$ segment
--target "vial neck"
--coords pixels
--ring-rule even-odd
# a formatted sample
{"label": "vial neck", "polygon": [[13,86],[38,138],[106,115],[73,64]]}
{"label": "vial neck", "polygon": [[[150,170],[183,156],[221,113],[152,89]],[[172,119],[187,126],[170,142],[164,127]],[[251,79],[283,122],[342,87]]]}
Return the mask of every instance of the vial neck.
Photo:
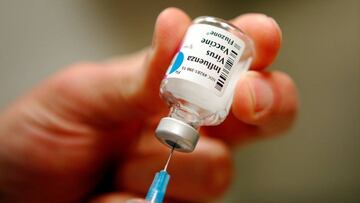
{"label": "vial neck", "polygon": [[176,118],[174,119],[180,120],[188,124],[194,128],[194,129],[198,130],[200,126],[200,119],[198,113],[190,108],[186,108],[185,106],[172,106],[169,115],[169,117]]}

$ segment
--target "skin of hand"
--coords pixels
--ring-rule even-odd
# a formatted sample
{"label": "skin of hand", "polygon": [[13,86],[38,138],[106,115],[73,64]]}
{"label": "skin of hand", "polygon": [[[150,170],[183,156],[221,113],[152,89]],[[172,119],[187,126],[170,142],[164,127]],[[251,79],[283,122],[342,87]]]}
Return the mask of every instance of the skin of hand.
{"label": "skin of hand", "polygon": [[[3,111],[0,116],[0,202],[37,202],[68,203],[89,201],[95,203],[122,202],[135,197],[143,197],[147,190],[156,172],[164,166],[169,150],[157,141],[154,136],[154,129],[160,117],[166,115],[168,109],[159,96],[159,85],[164,74],[178,48],[191,20],[183,11],[175,8],[167,8],[159,15],[156,22],[152,46],[134,54],[98,63],[79,63],[66,68],[40,84]],[[272,137],[289,128],[293,122],[298,109],[298,98],[296,88],[291,78],[284,73],[277,71],[270,72],[265,70],[275,59],[281,44],[281,30],[273,19],[262,14],[244,14],[230,21],[249,35],[255,42],[256,55],[250,71],[237,84],[231,111],[225,122],[218,126],[201,128],[202,136],[195,151],[191,154],[175,153],[168,172],[172,175],[166,197],[172,202],[208,202],[221,196],[231,182],[233,171],[231,151],[234,147],[254,139]],[[94,196],[94,192],[106,174],[110,176],[113,192]]]}

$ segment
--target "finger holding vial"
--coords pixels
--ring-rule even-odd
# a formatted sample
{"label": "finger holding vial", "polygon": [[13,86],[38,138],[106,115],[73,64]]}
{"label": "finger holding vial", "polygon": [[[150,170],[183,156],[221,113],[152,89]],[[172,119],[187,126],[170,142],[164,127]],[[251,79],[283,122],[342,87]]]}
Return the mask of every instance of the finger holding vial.
{"label": "finger holding vial", "polygon": [[[226,135],[222,132],[213,129],[221,129],[221,126],[226,126],[229,134],[236,134],[236,136],[232,136],[229,140],[238,138],[238,133],[246,134],[246,133],[259,135],[262,131],[258,129],[260,125],[264,130],[267,125],[266,119],[258,122],[256,119],[262,118],[261,116],[251,119],[247,118],[246,110],[247,111],[255,112],[262,109],[266,109],[268,105],[272,106],[274,102],[281,104],[275,109],[285,109],[280,106],[290,104],[288,108],[287,112],[292,112],[296,111],[297,107],[295,104],[298,99],[294,96],[296,92],[295,88],[292,88],[293,85],[291,79],[287,81],[287,85],[282,88],[283,82],[277,82],[280,80],[278,76],[274,77],[270,82],[268,78],[264,77],[267,73],[258,71],[243,74],[244,79],[239,82],[234,85],[235,93],[234,102],[232,106],[232,112],[227,120],[219,126],[213,127],[205,127],[211,131],[206,130],[206,134],[216,133],[218,139],[226,140]],[[281,32],[278,26],[273,19],[261,14],[246,14],[248,15],[240,16],[231,22],[245,32],[253,41],[255,53],[253,53],[254,59],[251,68],[254,70],[262,70],[272,63],[276,56],[281,44]],[[137,184],[133,185],[134,181],[130,178],[136,177],[142,180],[147,177],[150,183],[152,176],[158,169],[162,168],[164,159],[166,159],[167,151],[159,152],[157,156],[153,156],[154,152],[143,154],[149,158],[145,161],[141,161],[138,159],[131,159],[125,166],[120,173],[120,182],[125,185],[128,190],[135,191],[142,193],[146,191],[147,184],[141,187]],[[201,178],[198,185],[195,184],[191,186],[183,179],[175,179],[182,176],[177,174],[173,180],[174,184],[178,189],[172,189],[171,184],[168,192],[169,196],[181,199],[190,200],[192,199],[187,199],[195,196],[202,197],[207,200],[211,199],[220,194],[213,191],[222,192],[230,182],[228,181],[223,181],[220,187],[213,190],[208,187],[213,179],[209,179],[203,182]],[[224,174],[229,174],[230,176],[221,180],[229,180],[231,173],[230,158],[226,158],[227,162],[216,163],[221,159],[215,158],[213,162],[209,162],[204,157],[211,158],[208,151],[215,151],[208,148],[199,147],[203,144],[199,144],[198,149],[194,151],[191,155],[192,158],[186,158],[182,159],[181,156],[177,156],[173,161],[172,166],[179,172],[186,172],[188,169],[193,172],[184,174],[187,176],[194,172],[192,163],[203,163],[200,160],[204,161],[207,169],[212,167],[208,165],[219,166],[227,166],[226,169],[222,168],[218,170],[223,172],[228,170],[228,173],[221,173]],[[250,92],[248,84],[241,81],[250,81],[247,78],[252,74],[258,76],[256,79],[261,83],[271,83],[270,87],[263,85],[256,85],[255,90],[256,91],[261,93],[263,97],[269,96],[271,97],[275,95],[276,99],[272,100],[265,100],[258,104],[252,106],[247,102],[255,96]],[[161,61],[159,54],[155,52],[162,49],[156,49],[158,41],[155,40],[155,48],[148,63],[150,70],[154,68],[158,61]],[[272,118],[278,121],[280,113],[286,119],[291,119],[291,115],[280,111],[270,111],[270,113],[264,115],[269,118]],[[199,64],[200,58],[189,54],[184,54],[183,58]],[[141,166],[149,165],[152,162],[151,173],[143,171],[145,172],[141,175],[136,168],[146,168]],[[176,62],[179,55],[178,53],[168,71],[175,74],[179,67],[173,66]],[[181,191],[196,192],[201,192],[201,194],[196,194],[187,196]],[[215,48],[219,43],[212,41],[203,40],[210,46],[214,45]],[[159,68],[158,71],[147,76],[155,79],[159,73]],[[278,98],[284,98],[286,92],[290,95],[290,99],[280,100]],[[194,123],[189,122],[191,127],[197,130],[196,122]],[[215,140],[215,139],[203,137],[202,142],[210,140]],[[206,124],[218,124],[222,121],[215,121],[213,122],[209,122]],[[167,142],[163,141],[172,147],[175,142]],[[230,157],[227,147],[223,144],[220,145],[226,147],[227,157]],[[215,71],[219,70],[215,66],[209,65]],[[190,151],[194,150],[196,143],[190,147]],[[203,188],[206,190],[202,191],[196,189],[191,187]],[[190,43],[189,46],[185,44],[186,48],[192,48],[190,45],[195,45]],[[182,12],[175,9],[177,11],[168,10],[167,12]],[[195,177],[195,175],[193,181],[202,176],[200,175]],[[185,168],[188,165],[183,163],[189,163],[190,168]],[[204,91],[196,91],[195,95]],[[212,177],[219,177],[211,174],[208,174]],[[175,85],[171,88],[176,88],[180,86]],[[214,101],[211,99],[207,99],[208,102]],[[200,76],[204,73],[197,72]],[[231,125],[225,125],[231,121]],[[145,148],[149,149],[149,145],[147,145]],[[167,79],[172,78],[167,75]],[[165,82],[165,86],[170,83]],[[285,125],[285,129],[290,125]],[[153,154],[150,158],[148,154]],[[221,57],[219,57],[219,61],[221,62]],[[179,41],[178,35],[176,40]],[[173,77],[175,80],[178,76]],[[201,44],[202,39],[199,38]],[[203,59],[201,63],[205,63]],[[249,84],[253,84],[252,80]],[[178,93],[182,91],[174,91]],[[155,30],[155,35],[158,33]],[[244,101],[243,104],[238,104]],[[249,140],[249,137],[244,138]],[[170,168],[170,173],[173,173]],[[247,84],[245,85],[238,85],[240,84]],[[208,104],[201,105],[201,107]],[[138,183],[142,181],[135,181]],[[212,192],[208,193],[210,189]],[[281,97],[277,94],[280,93]],[[187,88],[191,90],[193,88]],[[139,188],[143,188],[140,191]],[[157,27],[156,29],[161,29]],[[217,57],[212,57],[216,59]],[[153,148],[154,151],[157,151]]]}

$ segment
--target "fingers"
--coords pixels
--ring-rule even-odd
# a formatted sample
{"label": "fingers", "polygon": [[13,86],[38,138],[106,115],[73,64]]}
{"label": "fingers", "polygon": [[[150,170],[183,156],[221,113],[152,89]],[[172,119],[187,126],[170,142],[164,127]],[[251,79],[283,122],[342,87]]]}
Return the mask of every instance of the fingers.
{"label": "fingers", "polygon": [[251,71],[246,74],[244,80],[240,81],[236,88],[233,105],[233,113],[238,119],[248,124],[250,124],[265,127],[269,130],[272,129],[281,129],[288,126],[293,120],[298,110],[298,97],[297,90],[291,78],[284,73],[276,71],[277,72],[268,73]]}
{"label": "fingers", "polygon": [[253,39],[254,44],[255,48],[255,58],[252,64],[252,69],[256,70],[260,70],[265,68],[271,64],[274,60],[278,52],[281,45],[282,36],[280,28],[273,18],[267,16],[263,14],[245,14],[238,17],[232,20],[233,24],[238,27],[242,30]]}
{"label": "fingers", "polygon": [[[153,44],[150,50],[145,51],[116,60],[109,61],[104,64],[94,64],[88,63],[72,66],[61,74],[57,75],[37,91],[39,100],[46,100],[41,103],[50,107],[56,106],[59,114],[65,114],[69,120],[84,120],[93,126],[108,125],[104,127],[112,126],[120,120],[125,120],[135,115],[146,115],[157,113],[165,107],[164,102],[159,99],[159,88],[161,80],[173,57],[176,52],[187,29],[191,22],[189,17],[181,10],[174,8],[170,8],[165,10],[159,15],[155,26]],[[272,19],[260,14],[247,14],[239,17],[233,20],[234,24],[240,27],[254,39],[256,51],[256,57],[252,67],[255,69],[260,69],[271,63],[275,57],[280,45],[281,37],[281,32],[277,25]],[[72,98],[71,102],[65,98]]]}
{"label": "fingers", "polygon": [[[230,182],[232,174],[232,164],[229,149],[221,142],[210,138],[202,137],[194,152],[190,154],[175,152],[169,166],[168,171],[171,177],[166,196],[168,198],[186,201],[203,201],[207,202],[217,197],[223,193],[228,186]],[[122,167],[119,173],[118,183],[120,188],[129,191],[135,192],[141,194],[145,194],[151,183],[156,172],[162,170],[169,154],[170,150],[158,142],[153,135],[148,135],[143,138],[136,153]]]}
{"label": "fingers", "polygon": [[[161,13],[158,18],[155,27],[152,49],[150,51],[145,62],[145,79],[141,81],[143,82],[142,91],[138,91],[139,95],[138,100],[139,106],[145,105],[141,109],[156,111],[157,109],[163,102],[159,100],[158,94],[160,83],[174,55],[177,51],[183,37],[187,29],[191,22],[189,17],[181,10],[174,8],[168,8]],[[279,50],[281,43],[281,31],[278,25],[273,19],[262,14],[245,14],[231,21],[243,30],[253,39],[255,47],[255,58],[252,64],[252,69],[263,69],[270,64],[275,58]],[[151,109],[147,109],[150,105]],[[149,104],[150,101],[153,105]],[[145,99],[147,102],[143,102]]]}
{"label": "fingers", "polygon": [[[189,17],[181,10],[174,8],[170,8],[163,11],[159,16],[156,23],[152,48],[145,61],[145,78],[143,81],[141,91],[138,91],[139,95],[137,100],[139,104],[138,106],[146,111],[158,111],[158,107],[164,107],[163,103],[158,96],[159,86],[164,74],[177,50],[186,31],[191,22]],[[253,39],[255,48],[255,58],[252,64],[252,69],[259,70],[263,69],[270,65],[274,60],[278,52],[281,45],[281,31],[275,20],[262,14],[245,14],[233,20],[232,21],[234,25],[239,27],[249,35]],[[148,102],[143,102],[145,100]]]}
{"label": "fingers", "polygon": [[235,90],[232,107],[232,111],[227,118],[221,125],[214,127],[209,127],[203,128],[203,134],[218,138],[233,146],[239,145],[255,139],[267,137],[278,133],[284,131],[290,127],[295,119],[298,109],[298,93],[293,81],[289,76],[281,72],[265,72],[249,71],[244,75],[243,79],[239,81]]}
{"label": "fingers", "polygon": [[[298,109],[298,100],[297,91],[293,82],[290,77],[283,73],[279,72],[270,73],[249,71],[237,85],[233,99],[232,112],[225,121],[219,127],[207,127],[203,129],[203,134],[214,136],[221,139],[232,146],[247,142],[256,138],[267,137],[268,135],[278,133],[287,129],[291,126]],[[269,66],[274,60],[278,52],[281,45],[282,36],[281,31],[277,23],[271,18],[263,14],[246,14],[233,19],[232,23],[250,36],[254,43],[255,51],[255,57],[251,68],[254,70],[262,70]]]}

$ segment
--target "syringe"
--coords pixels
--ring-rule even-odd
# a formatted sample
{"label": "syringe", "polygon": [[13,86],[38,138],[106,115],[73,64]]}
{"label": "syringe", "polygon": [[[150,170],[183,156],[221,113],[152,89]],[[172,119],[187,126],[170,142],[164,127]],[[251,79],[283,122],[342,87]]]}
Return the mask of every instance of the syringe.
{"label": "syringe", "polygon": [[173,147],[168,158],[166,163],[164,169],[156,173],[156,174],[153,180],[152,184],[149,189],[145,199],[150,203],[162,203],[164,198],[167,187],[170,177],[171,176],[167,173],[167,169],[170,161],[171,160],[174,149],[174,147]]}

